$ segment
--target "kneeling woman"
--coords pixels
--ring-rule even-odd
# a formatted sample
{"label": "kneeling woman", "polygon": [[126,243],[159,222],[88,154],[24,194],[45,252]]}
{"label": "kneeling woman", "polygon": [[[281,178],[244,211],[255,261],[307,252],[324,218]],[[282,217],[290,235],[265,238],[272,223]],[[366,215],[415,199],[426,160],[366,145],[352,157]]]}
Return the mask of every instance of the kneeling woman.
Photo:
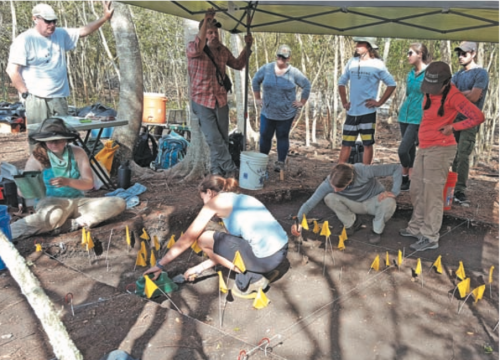
{"label": "kneeling woman", "polygon": [[30,136],[30,142],[37,143],[25,166],[25,171],[38,171],[42,172],[47,195],[36,204],[36,213],[28,216],[11,224],[12,238],[16,239],[51,232],[55,235],[66,232],[74,231],[82,227],[92,227],[123,212],[126,207],[125,201],[118,197],[90,198],[84,197],[84,191],[91,190],[94,185],[92,171],[87,154],[82,148],[68,144],[77,138],[77,132],[66,125],[62,119],[56,118],[48,118],[42,122],[38,130]]}
{"label": "kneeling woman", "polygon": [[[204,206],[197,217],[185,233],[158,263],[144,274],[154,273],[157,277],[162,269],[186,250],[197,240],[198,244],[207,255],[209,259],[187,270],[184,274],[185,279],[189,279],[218,264],[237,272],[233,295],[245,298],[255,297],[253,293],[260,288],[266,289],[275,270],[286,257],[288,246],[288,238],[285,231],[273,216],[260,201],[251,196],[233,193],[238,185],[236,179],[228,179],[215,175],[209,175],[198,187]],[[228,233],[204,230],[214,216],[220,217],[223,221]],[[236,251],[240,252],[247,271],[243,274],[232,264]]]}

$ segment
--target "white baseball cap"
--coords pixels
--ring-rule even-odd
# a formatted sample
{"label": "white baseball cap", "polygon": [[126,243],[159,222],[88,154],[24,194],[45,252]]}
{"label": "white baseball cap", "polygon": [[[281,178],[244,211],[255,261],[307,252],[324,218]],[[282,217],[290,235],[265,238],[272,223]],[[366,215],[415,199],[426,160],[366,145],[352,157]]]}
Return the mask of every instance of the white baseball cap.
{"label": "white baseball cap", "polygon": [[57,16],[55,12],[52,7],[46,4],[38,4],[33,8],[32,13],[33,16],[38,16],[46,20],[57,20]]}

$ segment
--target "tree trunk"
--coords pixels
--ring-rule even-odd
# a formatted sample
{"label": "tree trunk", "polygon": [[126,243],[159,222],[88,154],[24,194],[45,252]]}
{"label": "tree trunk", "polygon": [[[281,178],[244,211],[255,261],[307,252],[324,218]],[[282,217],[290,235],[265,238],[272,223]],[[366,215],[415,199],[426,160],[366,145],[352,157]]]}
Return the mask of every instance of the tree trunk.
{"label": "tree trunk", "polygon": [[56,358],[62,360],[82,360],[83,357],[69,336],[52,303],[45,293],[37,278],[32,273],[28,267],[25,260],[11,242],[7,238],[4,233],[0,230],[0,251],[3,260],[8,268],[11,275],[17,283],[44,329],[48,337]]}
{"label": "tree trunk", "polygon": [[[182,161],[166,172],[168,177],[182,177],[184,181],[196,180],[201,178],[209,171],[209,149],[204,136],[201,131],[198,119],[189,105],[189,115],[191,131],[191,142],[187,152],[186,156]],[[193,40],[198,32],[198,22],[185,19],[184,22],[184,34],[185,48],[189,42]],[[187,88],[190,94],[190,87]],[[188,77],[188,84],[190,81]]]}
{"label": "tree trunk", "polygon": [[118,2],[114,2],[113,6],[115,10],[111,23],[112,28],[116,41],[116,51],[117,55],[120,60],[120,88],[117,118],[122,119],[127,119],[129,122],[127,126],[117,127],[113,133],[113,139],[119,142],[120,146],[118,158],[122,160],[127,159],[132,159],[133,155],[133,150],[141,127],[143,107],[143,80],[142,63],[139,45],[133,21],[128,6]]}
{"label": "tree trunk", "polygon": [[17,36],[17,21],[15,5],[13,0],[10,1],[10,2],[12,21],[12,39],[15,39]]}

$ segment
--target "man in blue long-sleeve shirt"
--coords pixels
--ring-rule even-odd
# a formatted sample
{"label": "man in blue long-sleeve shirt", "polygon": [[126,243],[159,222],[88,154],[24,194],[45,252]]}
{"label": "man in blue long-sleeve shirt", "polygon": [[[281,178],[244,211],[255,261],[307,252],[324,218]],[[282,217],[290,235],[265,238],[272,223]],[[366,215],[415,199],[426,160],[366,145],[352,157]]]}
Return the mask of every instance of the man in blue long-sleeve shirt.
{"label": "man in blue long-sleeve shirt", "polygon": [[[333,210],[346,229],[347,235],[352,235],[361,228],[362,224],[357,215],[365,214],[374,215],[372,231],[369,237],[369,242],[373,244],[379,243],[386,223],[392,216],[396,209],[396,197],[400,192],[402,168],[400,164],[372,165],[358,164],[353,165],[347,164],[339,164],[334,167],[331,173],[320,185],[315,192],[300,209],[298,215],[299,220],[311,210],[322,200]],[[388,192],[376,177],[392,176],[393,180],[392,190]],[[292,228],[292,234],[296,236],[300,235],[301,227],[294,224]]]}

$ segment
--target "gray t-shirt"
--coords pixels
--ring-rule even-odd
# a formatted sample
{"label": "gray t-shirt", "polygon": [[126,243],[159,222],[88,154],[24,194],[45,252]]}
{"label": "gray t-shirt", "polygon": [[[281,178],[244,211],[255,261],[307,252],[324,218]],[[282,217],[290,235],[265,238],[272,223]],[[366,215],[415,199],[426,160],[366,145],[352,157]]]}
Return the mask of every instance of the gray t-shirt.
{"label": "gray t-shirt", "polygon": [[[452,82],[461,92],[469,90],[476,88],[483,89],[482,94],[478,101],[474,103],[481,111],[485,101],[486,94],[488,89],[489,81],[488,73],[485,69],[480,67],[477,67],[469,70],[466,70],[463,68],[454,74],[452,78]],[[466,116],[459,113],[457,116],[456,121],[466,119]]]}
{"label": "gray t-shirt", "polygon": [[36,29],[32,28],[24,32],[14,39],[10,49],[9,59],[9,63],[16,64],[22,66],[21,75],[30,93],[43,98],[52,98],[65,97],[69,96],[69,86],[67,76],[66,56],[65,52],[75,48],[79,38],[79,29],[56,28],[54,33],[48,37],[42,36]]}
{"label": "gray t-shirt", "polygon": [[[386,190],[384,186],[375,178],[379,177],[392,176],[393,180],[393,184],[391,192],[395,195],[399,195],[402,179],[402,166],[398,164],[369,165],[358,163],[354,165],[354,180],[347,188],[337,194],[345,197],[353,201],[362,202],[380,194]],[[330,176],[328,176],[320,185],[312,196],[301,207],[298,214],[298,219],[302,219],[303,215],[307,215],[315,206],[329,194],[335,192],[330,183]]]}

